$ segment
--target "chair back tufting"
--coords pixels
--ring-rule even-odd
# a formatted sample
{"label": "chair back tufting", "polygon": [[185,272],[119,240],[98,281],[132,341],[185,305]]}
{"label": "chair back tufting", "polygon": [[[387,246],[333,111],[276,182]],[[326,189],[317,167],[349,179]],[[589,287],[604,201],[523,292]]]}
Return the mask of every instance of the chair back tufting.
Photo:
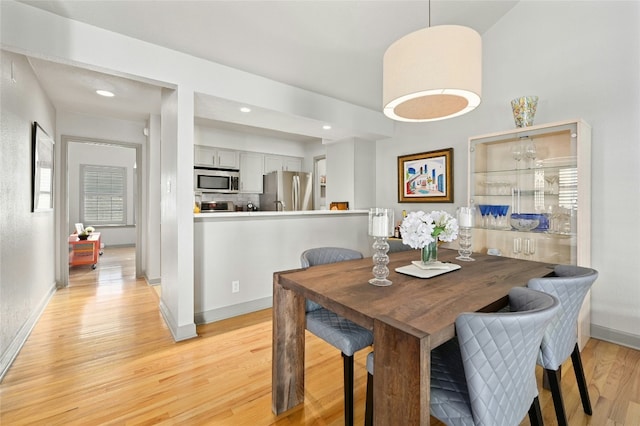
{"label": "chair back tufting", "polygon": [[598,272],[590,268],[571,265],[559,265],[554,268],[554,276],[531,279],[528,283],[529,288],[553,295],[559,300],[560,306],[558,314],[546,330],[542,342],[538,363],[546,369],[557,370],[569,358],[577,342],[577,322],[580,310],[586,295],[598,276]]}

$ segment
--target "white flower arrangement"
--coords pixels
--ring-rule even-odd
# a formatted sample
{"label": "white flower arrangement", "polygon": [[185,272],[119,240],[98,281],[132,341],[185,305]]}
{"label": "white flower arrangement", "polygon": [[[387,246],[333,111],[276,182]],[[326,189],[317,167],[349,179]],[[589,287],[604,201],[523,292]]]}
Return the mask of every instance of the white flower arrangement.
{"label": "white flower arrangement", "polygon": [[403,243],[415,249],[420,249],[437,240],[445,242],[450,242],[456,239],[458,234],[458,224],[456,219],[448,213],[444,211],[433,211],[429,214],[419,210],[418,212],[411,212],[403,219],[400,229]]}

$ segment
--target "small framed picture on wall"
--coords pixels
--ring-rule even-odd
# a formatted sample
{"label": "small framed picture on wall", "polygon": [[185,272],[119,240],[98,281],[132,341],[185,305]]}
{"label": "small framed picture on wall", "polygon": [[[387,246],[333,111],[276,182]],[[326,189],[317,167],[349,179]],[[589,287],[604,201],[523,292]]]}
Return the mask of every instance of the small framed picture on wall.
{"label": "small framed picture on wall", "polygon": [[407,155],[398,157],[398,202],[417,202],[422,203],[429,202],[454,203],[453,190],[453,147],[439,150]]}

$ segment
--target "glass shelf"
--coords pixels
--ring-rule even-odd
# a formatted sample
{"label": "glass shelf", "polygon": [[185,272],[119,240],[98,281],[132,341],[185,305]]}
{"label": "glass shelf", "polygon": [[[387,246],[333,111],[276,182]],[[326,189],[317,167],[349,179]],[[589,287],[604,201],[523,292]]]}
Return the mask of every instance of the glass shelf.
{"label": "glass shelf", "polygon": [[565,169],[576,168],[578,164],[571,164],[573,165],[557,166],[543,166],[537,167],[519,168],[495,170],[477,170],[473,172],[473,175],[478,176],[503,176],[526,175],[533,175],[537,172],[558,172]]}
{"label": "glass shelf", "polygon": [[496,232],[505,232],[524,235],[529,234],[539,234],[551,236],[559,238],[571,238],[577,235],[574,233],[557,232],[548,230],[540,230],[522,231],[512,228],[489,228],[479,227],[475,226],[473,229],[485,231]]}
{"label": "glass shelf", "polygon": [[[557,197],[560,195],[551,191],[533,190],[520,190],[520,196],[538,196],[540,195]],[[507,194],[503,193],[498,194],[482,193],[474,193],[474,197],[507,197],[512,198],[512,193]]]}

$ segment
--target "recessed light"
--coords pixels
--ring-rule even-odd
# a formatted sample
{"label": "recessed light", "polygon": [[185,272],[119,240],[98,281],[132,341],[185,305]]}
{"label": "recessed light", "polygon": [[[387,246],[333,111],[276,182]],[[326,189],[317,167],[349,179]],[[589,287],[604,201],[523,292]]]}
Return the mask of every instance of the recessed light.
{"label": "recessed light", "polygon": [[96,90],[96,93],[99,95],[106,97],[114,97],[114,93],[111,92],[106,90]]}
{"label": "recessed light", "polygon": [[322,129],[323,128],[325,130],[330,130],[332,128],[331,125],[323,125]]}
{"label": "recessed light", "polygon": [[251,109],[247,107],[241,107],[240,110],[241,112],[246,113],[251,112]]}

